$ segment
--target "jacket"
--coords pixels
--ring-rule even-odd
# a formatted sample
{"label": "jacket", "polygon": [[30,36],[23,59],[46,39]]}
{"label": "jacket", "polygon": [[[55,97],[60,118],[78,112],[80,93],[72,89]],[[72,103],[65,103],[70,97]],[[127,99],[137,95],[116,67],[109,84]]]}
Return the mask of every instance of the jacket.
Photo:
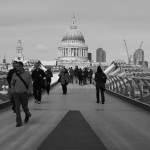
{"label": "jacket", "polygon": [[59,74],[60,78],[60,82],[63,86],[64,85],[67,83],[68,85],[69,81],[69,74],[67,73],[62,72]]}
{"label": "jacket", "polygon": [[96,87],[97,91],[99,89],[101,89],[105,90],[105,85],[107,77],[105,74],[106,73],[100,72],[102,73],[98,73],[96,71],[95,75],[95,78],[94,79],[96,83]]}
{"label": "jacket", "polygon": [[11,92],[14,93],[27,93],[25,92],[30,93],[32,92],[32,79],[30,73],[27,71],[22,71],[24,72],[20,73],[20,75],[27,85],[28,87],[28,89],[27,89],[22,81],[15,72],[14,74],[13,74],[11,82]]}
{"label": "jacket", "polygon": [[44,77],[46,76],[45,72],[41,69],[39,67],[38,72],[35,68],[35,70],[33,70],[31,77],[32,75],[33,85],[33,86],[42,87],[44,82]]}

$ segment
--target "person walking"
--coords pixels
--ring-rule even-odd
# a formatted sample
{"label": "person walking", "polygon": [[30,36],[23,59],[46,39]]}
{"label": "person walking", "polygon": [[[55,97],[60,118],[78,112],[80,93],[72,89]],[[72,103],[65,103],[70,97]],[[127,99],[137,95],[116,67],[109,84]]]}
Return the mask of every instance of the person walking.
{"label": "person walking", "polygon": [[46,76],[44,71],[41,69],[40,68],[40,64],[39,62],[35,63],[34,68],[35,66],[35,68],[32,73],[31,76],[32,76],[33,84],[33,94],[35,99],[35,103],[36,103],[40,104],[41,102],[42,93],[42,89],[45,83],[44,82],[44,77]]}
{"label": "person walking", "polygon": [[78,72],[79,70],[77,65],[74,70],[74,75],[75,83],[78,83]]}
{"label": "person walking", "polygon": [[89,81],[90,79],[90,85],[92,82],[93,70],[91,68],[88,73]]}
{"label": "person walking", "polygon": [[79,85],[82,85],[83,77],[83,73],[81,68],[80,67],[78,73]]}
{"label": "person walking", "polygon": [[51,79],[53,76],[53,74],[51,70],[51,67],[47,69],[46,74],[45,85],[46,83],[45,87],[46,85],[46,90],[48,95],[49,95],[50,89]]}
{"label": "person walking", "polygon": [[83,73],[83,83],[84,85],[87,84],[88,71],[87,68],[84,68]]}
{"label": "person walking", "polygon": [[15,102],[16,118],[16,127],[18,127],[22,126],[22,120],[21,116],[20,105],[22,105],[23,110],[25,114],[25,117],[24,122],[27,123],[29,119],[30,116],[31,118],[31,113],[29,112],[28,103],[28,99],[31,94],[32,88],[32,79],[29,71],[25,71],[23,67],[23,63],[21,62],[17,62],[15,66],[16,70],[17,71],[13,74],[11,82],[11,91],[13,94]]}
{"label": "person walking", "polygon": [[101,91],[101,101],[103,105],[105,101],[105,97],[104,93],[105,89],[105,85],[107,77],[99,65],[97,68],[97,73],[96,71],[94,79],[96,83],[96,91],[97,103],[99,103],[99,91]]}
{"label": "person walking", "polygon": [[62,86],[62,88],[63,94],[67,94],[67,86],[69,83],[69,74],[67,69],[65,68],[63,68],[58,76],[60,77],[60,82]]}
{"label": "person walking", "polygon": [[17,61],[13,61],[12,63],[13,67],[13,69],[10,69],[7,75],[6,79],[9,86],[8,92],[9,98],[12,104],[12,110],[15,112],[13,113],[17,112],[15,110],[15,103],[13,95],[11,92],[11,82],[13,74],[16,72],[16,68],[15,67],[17,63]]}
{"label": "person walking", "polygon": [[70,82],[71,83],[73,84],[74,72],[72,68],[72,66],[69,70]]}

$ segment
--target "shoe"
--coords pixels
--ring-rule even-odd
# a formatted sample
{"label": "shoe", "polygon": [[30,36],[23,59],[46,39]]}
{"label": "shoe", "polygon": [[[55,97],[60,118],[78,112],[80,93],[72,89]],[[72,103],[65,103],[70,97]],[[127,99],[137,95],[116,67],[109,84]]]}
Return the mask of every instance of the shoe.
{"label": "shoe", "polygon": [[95,102],[98,103],[100,102]]}
{"label": "shoe", "polygon": [[25,117],[24,122],[27,123],[28,122],[30,117],[31,117],[31,113],[29,113],[28,116]]}
{"label": "shoe", "polygon": [[37,103],[37,99],[35,99],[35,103]]}
{"label": "shoe", "polygon": [[101,103],[104,104],[104,102]]}
{"label": "shoe", "polygon": [[16,127],[18,127],[22,126],[22,124],[17,124]]}
{"label": "shoe", "polygon": [[36,102],[39,104],[42,102],[40,101]]}

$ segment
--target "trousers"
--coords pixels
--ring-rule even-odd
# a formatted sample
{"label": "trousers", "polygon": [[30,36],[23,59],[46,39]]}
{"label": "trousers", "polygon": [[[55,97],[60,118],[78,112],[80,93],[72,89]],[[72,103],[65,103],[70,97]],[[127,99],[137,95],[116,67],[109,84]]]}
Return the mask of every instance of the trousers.
{"label": "trousers", "polygon": [[14,98],[15,102],[15,106],[16,116],[16,123],[18,124],[22,124],[21,112],[20,107],[22,105],[23,110],[26,116],[28,116],[30,114],[28,106],[28,97],[27,93],[13,93]]}
{"label": "trousers", "polygon": [[102,103],[105,102],[105,98],[104,91],[106,90],[102,89],[96,89],[96,95],[98,104],[100,100],[100,97],[99,96],[101,91],[101,101]]}

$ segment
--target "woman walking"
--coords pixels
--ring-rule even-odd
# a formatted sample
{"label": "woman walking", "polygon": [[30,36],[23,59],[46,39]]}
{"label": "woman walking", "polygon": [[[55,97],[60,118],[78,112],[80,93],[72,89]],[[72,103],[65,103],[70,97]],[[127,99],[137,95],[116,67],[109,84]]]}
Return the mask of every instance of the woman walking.
{"label": "woman walking", "polygon": [[105,101],[105,94],[104,96],[105,86],[106,80],[107,78],[105,74],[99,65],[97,68],[97,72],[95,74],[95,78],[94,79],[96,83],[96,91],[97,103],[99,103],[99,90],[101,93],[101,101],[103,105]]}
{"label": "woman walking", "polygon": [[52,74],[51,68],[48,68],[46,72],[46,77],[45,81],[47,94],[49,95],[50,90],[51,78],[52,76],[53,78],[53,72]]}
{"label": "woman walking", "polygon": [[69,74],[67,69],[65,68],[63,68],[60,73],[59,75],[60,79],[60,84],[61,82],[63,94],[67,94],[67,86],[69,83]]}

